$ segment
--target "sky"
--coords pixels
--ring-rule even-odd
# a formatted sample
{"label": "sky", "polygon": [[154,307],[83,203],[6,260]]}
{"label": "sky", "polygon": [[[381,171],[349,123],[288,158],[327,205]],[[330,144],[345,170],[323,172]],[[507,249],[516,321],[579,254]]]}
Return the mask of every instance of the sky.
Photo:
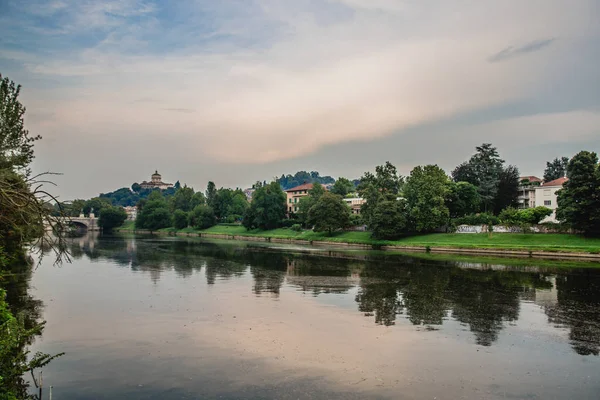
{"label": "sky", "polygon": [[478,144],[493,143],[507,163],[518,165],[522,175],[542,175],[546,161],[583,150],[600,151],[600,0],[155,0],[0,0],[0,73],[23,86],[21,99],[27,108],[26,128],[44,138],[36,144],[34,170],[63,173],[54,179],[61,199],[87,198],[147,179],[157,169],[167,182],[180,181],[201,190],[210,179],[220,187],[249,187],[253,182],[303,170],[356,179],[389,159],[404,176],[416,165],[437,164],[448,172],[471,155]]}

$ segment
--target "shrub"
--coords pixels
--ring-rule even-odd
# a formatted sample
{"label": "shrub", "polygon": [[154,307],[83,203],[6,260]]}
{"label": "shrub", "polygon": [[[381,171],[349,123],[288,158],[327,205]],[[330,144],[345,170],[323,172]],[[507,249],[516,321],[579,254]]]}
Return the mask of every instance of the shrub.
{"label": "shrub", "polygon": [[296,224],[292,225],[290,229],[293,231],[298,232],[302,231],[302,226],[299,224]]}
{"label": "shrub", "polygon": [[203,205],[197,205],[191,213],[190,218],[190,225],[194,226],[197,229],[206,229],[215,225],[216,225],[216,217],[213,208],[209,206]]}
{"label": "shrub", "polygon": [[480,213],[478,214],[472,214],[459,218],[454,219],[453,223],[457,225],[496,225],[500,223],[499,218],[494,215],[490,213]]}
{"label": "shrub", "polygon": [[500,213],[499,218],[503,224],[510,225],[516,225],[520,226],[524,224],[531,224],[529,225],[537,224],[546,217],[552,214],[552,210],[546,207],[542,206],[538,207],[520,210],[511,207],[507,208]]}
{"label": "shrub", "polygon": [[187,227],[188,225],[188,216],[186,212],[182,210],[179,209],[174,211],[173,218],[173,226],[177,229],[183,229]]}

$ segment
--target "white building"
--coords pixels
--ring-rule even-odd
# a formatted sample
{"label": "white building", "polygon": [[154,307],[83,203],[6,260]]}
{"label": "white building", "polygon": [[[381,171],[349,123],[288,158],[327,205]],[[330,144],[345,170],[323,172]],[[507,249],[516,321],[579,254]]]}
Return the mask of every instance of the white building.
{"label": "white building", "polygon": [[563,185],[568,179],[564,177],[543,184],[535,189],[535,206],[543,206],[551,209],[554,212],[549,216],[540,222],[558,222],[556,218],[557,200],[557,191],[561,189]]}
{"label": "white building", "polygon": [[135,206],[125,206],[127,207],[123,207],[127,215],[127,219],[133,221],[135,221],[137,217],[137,207]]}
{"label": "white building", "polygon": [[162,178],[160,174],[156,171],[155,172],[151,177],[151,181],[150,182],[144,181],[139,186],[143,189],[152,189],[157,188],[163,190],[173,187],[173,184],[169,183],[162,182]]}

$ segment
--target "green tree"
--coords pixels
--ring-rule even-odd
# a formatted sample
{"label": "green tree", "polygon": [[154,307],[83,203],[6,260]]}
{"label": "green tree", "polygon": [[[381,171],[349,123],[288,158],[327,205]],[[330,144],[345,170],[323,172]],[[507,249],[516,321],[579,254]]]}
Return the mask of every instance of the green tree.
{"label": "green tree", "polygon": [[476,186],[467,182],[461,181],[459,182],[449,182],[448,187],[448,191],[445,200],[445,205],[448,207],[451,218],[456,218],[475,213],[479,210],[480,202],[480,196]]}
{"label": "green tree", "polygon": [[131,189],[133,192],[138,193],[141,191],[141,186],[138,182],[132,184]]}
{"label": "green tree", "polygon": [[179,229],[183,229],[187,227],[188,225],[188,213],[180,209],[176,209],[173,214],[173,224],[174,228]]}
{"label": "green tree", "polygon": [[298,204],[298,210],[297,214],[299,222],[304,226],[307,227],[309,226],[309,221],[308,217],[309,211],[316,203],[321,197],[326,192],[322,185],[318,183],[314,183],[312,189],[308,191],[308,195],[301,198]]}
{"label": "green tree", "polygon": [[227,212],[227,218],[230,220],[238,221],[242,219],[245,213],[247,208],[250,206],[245,195],[242,191],[238,190],[239,191],[235,191],[233,196]]}
{"label": "green tree", "polygon": [[205,205],[206,203],[206,199],[203,193],[201,192],[195,192],[190,201],[190,209],[192,210],[199,205]]}
{"label": "green tree", "polygon": [[20,94],[21,87],[0,74],[0,169],[20,169],[28,167],[34,157],[33,147],[35,141],[41,139],[41,136],[30,136],[28,131],[24,127],[24,120],[25,108],[20,102],[18,98]]}
{"label": "green tree", "polygon": [[358,189],[360,194],[361,189],[364,190],[371,184],[381,192],[387,198],[395,198],[399,192],[403,182],[403,178],[398,175],[396,167],[388,161],[384,165],[376,166],[375,173],[365,172],[361,178]]}
{"label": "green tree", "polygon": [[384,200],[377,203],[374,208],[369,226],[372,232],[373,237],[377,239],[395,239],[406,233],[409,229],[408,224],[408,213],[406,201],[403,199],[397,200]]}
{"label": "green tree", "polygon": [[275,181],[259,188],[254,192],[250,206],[244,216],[243,225],[248,229],[258,228],[263,229],[272,229],[277,228],[286,216],[286,195],[282,190],[280,185]]}
{"label": "green tree", "polygon": [[569,179],[558,193],[558,203],[557,218],[571,227],[588,235],[600,235],[600,167],[598,164],[598,156],[595,152],[582,151],[573,157],[570,161],[567,168],[567,175]]}
{"label": "green tree", "polygon": [[449,210],[444,201],[449,191],[449,179],[443,170],[436,165],[428,165],[424,167],[420,166],[414,168],[407,179],[403,189],[403,193],[407,202],[410,218],[417,232],[426,232],[431,231],[444,225],[448,222],[449,214]]}
{"label": "green tree", "polygon": [[197,229],[206,229],[216,225],[217,221],[214,210],[210,206],[206,205],[199,205],[195,207],[190,216],[190,225]]}
{"label": "green tree", "polygon": [[215,183],[211,181],[209,181],[207,185],[206,193],[206,197],[207,205],[211,207],[214,207],[215,200],[217,195],[217,189]]}
{"label": "green tree", "polygon": [[468,162],[460,165],[452,172],[452,176],[455,181],[465,181],[477,186],[481,199],[484,211],[493,210],[495,201],[498,191],[498,186],[503,167],[504,161],[500,158],[496,148],[489,143],[485,143],[480,146],[476,147],[476,153],[470,158]]}
{"label": "green tree", "polygon": [[125,210],[121,207],[116,207],[110,206],[102,209],[99,217],[98,224],[104,231],[111,231],[113,228],[121,226],[126,221],[127,217]]}
{"label": "green tree", "polygon": [[187,212],[192,211],[192,199],[195,193],[193,189],[185,186],[177,190],[174,195],[171,199],[171,211],[180,210]]}
{"label": "green tree", "polygon": [[396,200],[399,195],[399,192],[405,180],[398,175],[396,167],[388,161],[384,165],[376,166],[374,175],[370,172],[365,172],[361,178],[357,189],[360,196],[365,199],[365,203],[361,207],[361,214],[366,224],[370,226],[375,207],[381,201],[387,201]]}
{"label": "green tree", "polygon": [[552,161],[546,163],[546,167],[543,178],[545,182],[549,182],[567,176],[567,170],[569,162],[569,157],[562,157],[560,158],[556,158]]}
{"label": "green tree", "polygon": [[157,199],[148,199],[141,210],[139,210],[135,224],[138,229],[145,229],[153,231],[171,226],[171,214],[167,203],[164,199],[161,198]]}
{"label": "green tree", "polygon": [[107,199],[98,197],[95,197],[85,202],[83,209],[84,214],[87,215],[93,210],[96,216],[100,215],[102,210],[112,206],[111,202]]}
{"label": "green tree", "polygon": [[351,181],[346,178],[340,177],[335,182],[332,188],[331,187],[331,192],[340,196],[344,197],[355,189],[354,185]]}
{"label": "green tree", "polygon": [[504,209],[508,207],[516,207],[518,204],[519,187],[520,183],[519,171],[517,167],[512,165],[510,165],[503,169],[499,176],[496,196],[494,200],[494,213],[499,214]]}
{"label": "green tree", "polygon": [[308,220],[310,224],[314,226],[314,230],[318,232],[326,231],[330,235],[336,230],[348,227],[350,224],[350,215],[351,211],[347,204],[344,202],[341,196],[327,192],[322,195],[309,210],[308,215]]}

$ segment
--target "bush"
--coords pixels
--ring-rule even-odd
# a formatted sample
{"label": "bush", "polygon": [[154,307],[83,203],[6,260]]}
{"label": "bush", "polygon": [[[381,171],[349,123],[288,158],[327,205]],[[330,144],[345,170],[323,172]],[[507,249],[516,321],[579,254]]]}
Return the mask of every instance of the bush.
{"label": "bush", "polygon": [[297,232],[301,232],[302,230],[302,226],[299,224],[295,224],[293,225],[292,225],[290,229],[293,231]]}
{"label": "bush", "polygon": [[456,225],[496,225],[500,222],[499,218],[494,215],[490,213],[481,213],[477,214],[473,214],[469,215],[459,218],[454,219],[453,222]]}
{"label": "bush", "polygon": [[206,229],[215,225],[216,225],[217,221],[213,208],[209,206],[203,205],[197,205],[191,213],[190,218],[190,225],[194,226],[197,229]]}
{"label": "bush", "polygon": [[297,221],[293,219],[283,219],[278,226],[286,228],[290,228],[297,224]]}
{"label": "bush", "polygon": [[358,214],[351,214],[350,217],[350,225],[353,226],[359,226],[364,225],[364,222],[362,217]]}
{"label": "bush", "polygon": [[177,229],[183,229],[187,227],[188,225],[188,214],[182,210],[178,209],[174,211],[173,218],[173,226]]}
{"label": "bush", "polygon": [[552,214],[552,210],[546,207],[542,206],[538,207],[520,210],[511,207],[507,208],[500,213],[499,217],[503,224],[508,225],[516,225],[520,226],[524,224],[532,225],[539,224],[540,221],[546,217]]}

